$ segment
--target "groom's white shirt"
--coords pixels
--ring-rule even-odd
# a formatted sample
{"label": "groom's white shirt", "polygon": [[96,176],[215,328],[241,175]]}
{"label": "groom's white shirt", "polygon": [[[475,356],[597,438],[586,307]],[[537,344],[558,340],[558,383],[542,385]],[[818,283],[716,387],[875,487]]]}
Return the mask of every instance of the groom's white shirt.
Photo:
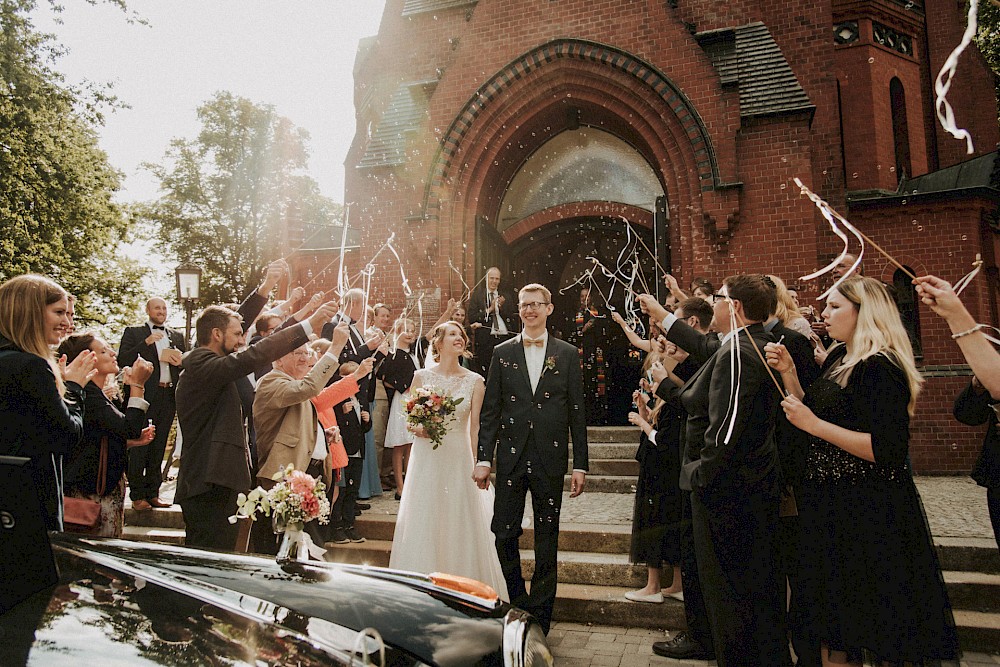
{"label": "groom's white shirt", "polygon": [[540,340],[543,344],[540,346],[536,345],[524,346],[524,351],[532,392],[535,392],[540,378],[544,360],[544,356],[547,343],[548,334],[546,329],[541,337],[533,339],[523,334],[522,335],[522,346],[524,340]]}

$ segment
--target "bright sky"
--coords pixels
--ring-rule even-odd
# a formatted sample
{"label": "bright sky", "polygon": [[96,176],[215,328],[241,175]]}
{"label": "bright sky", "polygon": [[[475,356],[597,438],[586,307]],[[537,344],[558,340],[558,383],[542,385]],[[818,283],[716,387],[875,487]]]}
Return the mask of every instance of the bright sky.
{"label": "bright sky", "polygon": [[128,24],[122,11],[106,5],[93,6],[78,0],[67,1],[58,26],[46,0],[42,0],[34,18],[37,28],[56,34],[57,40],[71,51],[56,66],[73,82],[114,83],[114,93],[132,107],[109,115],[100,140],[113,165],[125,174],[120,201],[152,200],[158,196],[156,181],[139,166],[143,161],[160,162],[172,137],[194,138],[199,129],[194,109],[218,90],[227,90],[258,103],[271,104],[282,115],[310,133],[310,173],[317,181],[323,194],[342,203],[345,177],[343,163],[354,133],[353,67],[358,40],[377,33],[385,0],[128,0],[129,8],[148,21],[149,25]]}

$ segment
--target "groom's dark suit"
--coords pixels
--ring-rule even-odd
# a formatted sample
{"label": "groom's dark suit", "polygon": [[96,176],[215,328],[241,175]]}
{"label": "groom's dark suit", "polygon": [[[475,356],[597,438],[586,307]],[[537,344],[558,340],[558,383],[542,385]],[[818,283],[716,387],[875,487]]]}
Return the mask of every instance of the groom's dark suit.
{"label": "groom's dark suit", "polygon": [[[497,551],[512,603],[534,614],[547,633],[550,624],[557,583],[556,560],[563,481],[566,473],[570,434],[572,435],[573,469],[585,471],[589,468],[584,401],[577,348],[548,335],[543,365],[536,389],[532,391],[522,338],[518,335],[494,348],[482,410],[478,444],[478,462],[489,462],[496,455],[496,496],[492,530],[496,537]],[[518,546],[526,494],[533,495],[535,566],[530,595],[526,593]]]}

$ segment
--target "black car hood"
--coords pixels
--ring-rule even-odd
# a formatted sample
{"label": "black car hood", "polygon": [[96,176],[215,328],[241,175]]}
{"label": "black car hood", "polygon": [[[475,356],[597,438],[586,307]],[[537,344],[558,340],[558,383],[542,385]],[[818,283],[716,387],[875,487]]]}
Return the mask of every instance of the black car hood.
{"label": "black car hood", "polygon": [[[499,664],[503,629],[502,620],[510,606],[482,604],[432,585],[422,579],[390,570],[325,563],[294,563],[279,565],[270,559],[148,543],[53,534],[52,543],[60,571],[60,586],[86,586],[100,578],[113,582],[117,579],[167,593],[147,596],[139,605],[141,614],[155,623],[162,616],[177,615],[178,599],[192,600],[196,609],[205,603],[260,626],[300,635],[306,642],[330,652],[350,652],[360,630],[372,628],[378,632],[396,657],[395,664],[433,664],[448,665]],[[34,597],[45,601],[59,596],[50,589]],[[18,614],[19,605],[0,618],[0,632],[7,618]],[[119,606],[136,606],[125,595]]]}

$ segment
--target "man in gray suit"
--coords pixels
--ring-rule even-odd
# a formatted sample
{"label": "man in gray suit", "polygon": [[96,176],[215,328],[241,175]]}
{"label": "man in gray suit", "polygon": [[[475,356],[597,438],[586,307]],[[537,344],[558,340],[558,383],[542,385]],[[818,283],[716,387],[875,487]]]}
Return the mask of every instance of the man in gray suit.
{"label": "man in gray suit", "polygon": [[249,451],[237,382],[262,364],[278,359],[307,342],[311,334],[330,320],[337,310],[333,302],[322,305],[308,320],[271,335],[243,351],[235,352],[244,344],[244,333],[240,316],[233,310],[213,305],[201,312],[196,325],[198,347],[187,355],[182,362],[183,370],[176,389],[177,417],[185,438],[184,454],[181,459],[175,499],[182,507],[186,528],[186,545],[234,550],[238,528],[227,519],[236,512],[236,498],[239,493],[249,491],[252,482]]}

